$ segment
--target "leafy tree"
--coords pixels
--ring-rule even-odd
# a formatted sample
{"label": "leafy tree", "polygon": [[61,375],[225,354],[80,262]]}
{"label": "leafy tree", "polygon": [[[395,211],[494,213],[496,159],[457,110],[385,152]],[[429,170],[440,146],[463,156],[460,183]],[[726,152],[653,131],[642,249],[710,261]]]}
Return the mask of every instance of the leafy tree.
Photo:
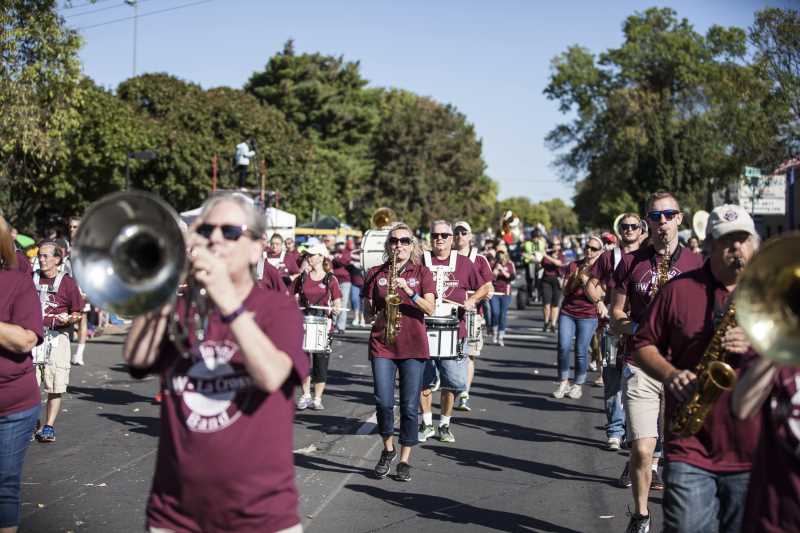
{"label": "leafy tree", "polygon": [[485,165],[481,153],[481,145],[471,124],[453,106],[440,104],[428,98],[420,97],[406,91],[390,91],[385,94],[382,104],[382,121],[373,139],[371,155],[374,159],[375,170],[371,180],[364,184],[363,204],[359,206],[364,224],[366,216],[378,207],[385,205],[392,207],[409,225],[421,227],[438,218],[466,218],[479,227],[485,225],[493,211],[496,189],[493,183],[485,174]]}
{"label": "leafy tree", "polygon": [[77,54],[81,41],[76,32],[65,27],[63,20],[57,13],[55,0],[10,0],[0,4],[0,119],[0,200],[9,218],[25,229],[30,229],[33,222],[31,215],[44,200],[40,192],[49,179],[49,173],[57,162],[66,156],[64,136],[79,121],[75,107],[80,100],[81,92],[79,87],[80,67]]}
{"label": "leafy tree", "polygon": [[697,34],[686,19],[678,20],[673,10],[652,8],[629,17],[623,25],[624,43],[595,57],[588,50],[574,45],[553,61],[553,73],[544,94],[558,102],[561,112],[576,112],[573,122],[559,125],[548,134],[547,140],[552,149],[563,150],[557,161],[565,179],[576,181],[581,178],[590,183],[580,187],[574,203],[585,224],[608,225],[607,214],[596,208],[603,205],[608,212],[624,190],[635,204],[641,206],[650,192],[661,189],[673,191],[687,208],[709,207],[712,190],[738,178],[743,165],[769,164],[781,113],[755,68],[746,64],[746,35],[740,28],[712,27],[705,36]]}

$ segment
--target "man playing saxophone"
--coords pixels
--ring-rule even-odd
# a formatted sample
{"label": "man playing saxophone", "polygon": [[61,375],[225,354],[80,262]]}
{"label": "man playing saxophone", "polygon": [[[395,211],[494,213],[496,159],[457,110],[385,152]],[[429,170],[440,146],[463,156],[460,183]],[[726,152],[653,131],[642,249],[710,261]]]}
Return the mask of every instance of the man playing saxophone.
{"label": "man playing saxophone", "polygon": [[717,389],[721,394],[716,400],[702,388],[699,403],[705,402],[710,409],[697,434],[676,431],[676,421],[682,420],[689,400],[700,383],[706,382],[710,376],[697,371],[718,360],[727,363],[736,373],[755,356],[743,332],[730,318],[735,309],[730,308],[739,275],[758,247],[759,239],[752,219],[741,206],[724,205],[714,209],[708,221],[710,256],[701,269],[682,274],[660,289],[646,313],[632,343],[634,361],[650,376],[663,384],[666,390],[665,429],[665,495],[663,507],[665,532],[690,532],[721,531],[735,533],[740,530],[750,470],[761,424],[759,416],[740,422],[733,418],[730,408],[730,390]]}

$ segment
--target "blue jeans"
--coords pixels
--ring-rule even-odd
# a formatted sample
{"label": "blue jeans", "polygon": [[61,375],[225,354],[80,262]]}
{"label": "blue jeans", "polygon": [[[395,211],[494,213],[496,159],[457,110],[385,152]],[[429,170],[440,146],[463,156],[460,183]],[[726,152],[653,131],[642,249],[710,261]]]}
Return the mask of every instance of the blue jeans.
{"label": "blue jeans", "polygon": [[568,379],[570,367],[570,354],[573,343],[573,338],[576,338],[574,353],[575,353],[575,362],[574,383],[580,385],[585,384],[588,365],[588,349],[593,335],[597,327],[598,322],[597,318],[575,318],[562,312],[559,316],[558,335],[558,372],[560,381]]}
{"label": "blue jeans", "polygon": [[350,306],[353,311],[356,312],[360,311],[361,301],[361,287],[357,286],[353,284],[350,290]]}
{"label": "blue jeans", "polygon": [[371,362],[374,382],[374,393],[379,431],[382,437],[391,437],[394,433],[394,400],[395,378],[398,371],[400,376],[400,434],[399,443],[403,446],[415,446],[418,442],[418,414],[423,372],[427,360],[421,359],[391,359],[379,357],[373,357]]}
{"label": "blue jeans", "polygon": [[507,320],[507,314],[511,301],[511,295],[494,295],[490,301],[492,313],[492,324],[498,332],[506,330]]}
{"label": "blue jeans", "polygon": [[19,525],[21,506],[20,493],[22,469],[25,455],[40,412],[40,404],[27,410],[0,417],[0,528],[14,527]]}
{"label": "blue jeans", "polygon": [[604,388],[605,414],[607,418],[606,433],[607,438],[616,437],[622,439],[625,433],[625,415],[622,400],[622,369],[618,369],[616,365],[616,346],[609,342],[611,337],[605,329],[601,343],[603,355],[604,355],[602,373]]}
{"label": "blue jeans", "polygon": [[738,533],[741,528],[750,472],[714,473],[685,463],[669,461],[664,470],[665,493],[663,507],[664,533],[714,533],[718,531],[728,533]]}

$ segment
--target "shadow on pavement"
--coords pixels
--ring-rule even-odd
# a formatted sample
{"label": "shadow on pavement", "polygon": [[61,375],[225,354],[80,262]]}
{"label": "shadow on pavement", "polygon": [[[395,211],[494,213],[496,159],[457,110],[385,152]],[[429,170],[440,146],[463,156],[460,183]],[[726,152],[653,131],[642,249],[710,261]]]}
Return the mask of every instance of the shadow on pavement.
{"label": "shadow on pavement", "polygon": [[509,532],[530,532],[549,531],[563,533],[574,533],[574,530],[558,526],[554,524],[531,517],[515,513],[494,510],[477,507],[448,498],[426,494],[412,493],[405,491],[393,491],[366,485],[349,484],[345,487],[355,492],[360,492],[399,507],[417,512],[421,518],[468,525],[473,524],[495,530]]}
{"label": "shadow on pavement", "polygon": [[516,440],[523,440],[533,442],[561,442],[587,446],[594,448],[602,448],[606,442],[598,440],[584,437],[573,436],[562,433],[557,433],[533,427],[526,427],[488,419],[477,419],[469,417],[460,417],[457,425],[484,431],[490,435],[504,437]]}
{"label": "shadow on pavement", "polygon": [[117,405],[126,405],[138,403],[151,403],[152,397],[141,395],[126,389],[122,389],[91,387],[86,387],[70,386],[68,392],[74,395],[79,395],[75,399],[91,401],[98,403]]}
{"label": "shadow on pavement", "polygon": [[599,483],[613,486],[617,486],[617,479],[568,469],[559,466],[516,458],[484,451],[477,451],[437,445],[423,447],[443,457],[450,459],[462,465],[494,471],[500,471],[504,469],[510,469],[559,480],[574,480]]}
{"label": "shadow on pavement", "polygon": [[138,416],[132,416],[108,413],[100,413],[99,416],[121,424],[127,427],[129,432],[134,433],[142,434],[158,438],[160,434],[160,420],[158,417]]}

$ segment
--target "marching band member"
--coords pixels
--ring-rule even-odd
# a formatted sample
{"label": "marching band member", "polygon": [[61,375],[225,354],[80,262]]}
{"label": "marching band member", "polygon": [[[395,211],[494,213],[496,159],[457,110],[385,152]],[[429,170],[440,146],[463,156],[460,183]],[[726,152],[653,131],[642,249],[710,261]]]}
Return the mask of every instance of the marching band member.
{"label": "marching band member", "polygon": [[541,262],[542,274],[541,284],[542,290],[542,300],[544,312],[544,318],[543,331],[555,331],[561,301],[562,291],[559,279],[560,268],[567,264],[567,259],[561,248],[561,241],[559,237],[554,237],[552,244],[552,250],[545,251]]}
{"label": "marching band member", "polygon": [[[582,395],[582,386],[586,381],[588,362],[588,348],[598,324],[596,301],[584,290],[590,279],[590,270],[599,258],[603,248],[601,239],[593,235],[588,239],[585,249],[586,257],[567,266],[566,270],[565,295],[559,318],[558,337],[558,363],[559,385],[553,396],[560,399],[566,395],[573,399],[579,399]],[[570,353],[575,340],[575,368],[573,386],[569,385]]]}
{"label": "marching band member", "polygon": [[[453,249],[453,230],[449,222],[439,220],[431,224],[432,251],[424,253],[424,263],[432,271],[436,285],[436,305],[435,316],[451,316],[457,305],[462,306],[458,313],[458,337],[460,350],[466,335],[466,329],[464,321],[464,312],[475,308],[476,304],[487,296],[490,291],[490,286],[482,282],[475,266],[470,260]],[[456,393],[466,390],[468,363],[462,352],[457,358],[431,358],[427,363],[423,380],[423,389],[421,397],[421,407],[423,419],[419,431],[419,441],[424,442],[435,434],[432,418],[432,389],[438,369],[441,389],[439,440],[443,442],[455,442],[454,436],[450,428],[450,424]],[[467,296],[467,291],[475,291],[471,296]]]}
{"label": "marching band member", "polygon": [[[147,527],[151,531],[301,532],[292,453],[292,422],[294,411],[294,389],[308,373],[308,360],[302,350],[302,317],[293,298],[282,292],[263,289],[254,282],[254,268],[262,253],[263,219],[249,200],[235,193],[212,196],[203,206],[199,223],[187,240],[193,281],[206,289],[212,307],[203,341],[197,341],[194,324],[186,324],[188,296],[179,296],[176,314],[171,304],[134,320],[122,351],[134,377],[158,372],[165,388],[161,410],[161,431],[155,473],[147,508]],[[177,316],[177,327],[186,333],[192,349],[179,348],[165,336],[171,317]]]}
{"label": "marching band member", "polygon": [[[730,405],[731,391],[722,392],[699,431],[689,437],[673,425],[681,422],[682,405],[692,397],[702,376],[694,374],[699,362],[721,359],[736,371],[748,363],[755,355],[742,329],[721,321],[728,311],[739,275],[758,247],[759,239],[753,221],[745,209],[737,205],[724,205],[714,209],[709,218],[710,258],[700,269],[685,273],[662,288],[642,318],[641,325],[633,339],[633,356],[640,369],[666,387],[665,432],[665,466],[664,531],[668,533],[715,531],[738,533],[741,527],[749,475],[761,427],[761,416],[738,422],[732,415]],[[720,340],[719,346],[713,346],[712,337]]]}
{"label": "marching band member", "polygon": [[[459,221],[454,224],[454,247],[458,253],[468,258],[474,265],[483,284],[488,285],[490,290],[493,278],[492,270],[486,257],[478,253],[478,249],[472,246],[473,235],[469,223],[465,221]],[[457,403],[453,409],[464,411],[470,411],[469,400],[469,391],[474,377],[475,363],[475,358],[481,355],[483,344],[483,335],[481,334],[476,342],[467,342],[467,348],[468,364],[466,389],[459,394]],[[483,306],[478,304],[478,319],[483,321],[481,310]]]}
{"label": "marching band member", "polygon": [[[294,283],[291,292],[297,297],[305,315],[322,316],[335,320],[341,309],[342,295],[337,279],[326,265],[325,259],[329,253],[323,244],[317,244],[308,248],[305,253],[311,271],[301,273]],[[302,382],[302,395],[297,404],[297,410],[303,410],[309,407],[315,410],[323,410],[322,397],[326,383],[331,349],[331,335],[333,328],[332,320],[328,333],[328,343],[325,352],[309,353],[312,362],[310,375]],[[316,309],[310,306],[323,307],[329,307],[329,310],[321,309]],[[311,390],[312,383],[314,390],[314,396],[312,401]]]}
{"label": "marching band member", "polygon": [[38,442],[49,443],[55,441],[54,424],[61,407],[62,394],[66,392],[69,381],[71,360],[70,333],[73,326],[81,320],[84,302],[76,283],[69,275],[59,271],[63,258],[63,251],[55,242],[45,241],[39,244],[38,258],[41,268],[34,273],[33,280],[39,294],[45,327],[45,341],[37,350],[45,355],[38,360],[37,378],[47,394],[44,426],[35,434]]}
{"label": "marching band member", "polygon": [[[591,281],[586,286],[587,296],[596,302],[598,317],[606,323],[609,318],[609,310],[613,285],[613,273],[624,255],[632,253],[639,248],[639,237],[642,231],[640,216],[634,213],[624,213],[620,219],[617,229],[621,237],[620,245],[604,252],[591,268]],[[619,450],[625,434],[625,417],[622,400],[622,372],[623,364],[619,347],[619,338],[607,324],[602,327],[603,331],[601,343],[603,353],[602,376],[604,391],[605,410],[607,421],[606,429],[607,449],[613,451]],[[630,486],[630,476],[627,462],[619,484],[625,487]]]}
{"label": "marching band member", "polygon": [[[379,478],[386,477],[398,455],[393,441],[394,427],[394,393],[396,376],[399,372],[400,394],[400,458],[395,477],[400,481],[411,481],[410,455],[412,447],[418,443],[417,418],[422,378],[429,352],[424,317],[435,311],[434,282],[430,270],[421,264],[421,248],[408,226],[402,222],[395,224],[387,236],[384,247],[388,260],[381,265],[371,268],[367,274],[364,288],[365,314],[368,322],[375,318],[369,340],[369,356],[372,369],[377,419],[383,447],[380,459],[374,470]],[[401,300],[398,311],[400,315],[399,326],[393,343],[386,338],[386,298],[391,288]],[[393,277],[393,287],[389,286]]]}
{"label": "marching band member", "polygon": [[753,416],[761,416],[764,425],[753,461],[742,525],[741,533],[779,533],[785,531],[800,531],[800,436],[797,412],[800,407],[800,368],[777,365],[769,359],[759,358],[741,375],[731,398],[731,408],[734,416],[743,421]]}
{"label": "marching band member", "polygon": [[492,343],[500,346],[504,346],[504,339],[507,321],[507,315],[511,300],[511,282],[516,278],[516,270],[513,261],[511,261],[507,248],[503,245],[498,247],[495,260],[492,263],[492,288],[494,293],[490,301],[494,328]]}
{"label": "marching band member", "polygon": [[[682,216],[677,200],[670,193],[660,192],[652,195],[649,201],[647,218],[651,236],[649,245],[623,257],[614,273],[614,289],[612,303],[612,325],[617,333],[632,336],[643,320],[648,306],[663,284],[677,275],[697,269],[703,265],[701,258],[680,246],[677,235]],[[663,490],[663,484],[658,473],[658,460],[656,446],[660,441],[663,386],[661,382],[652,378],[644,372],[632,361],[626,347],[623,353],[625,364],[623,371],[623,400],[626,417],[627,438],[631,445],[631,452],[629,469],[635,508],[630,524],[650,524],[647,503],[650,489]]]}

